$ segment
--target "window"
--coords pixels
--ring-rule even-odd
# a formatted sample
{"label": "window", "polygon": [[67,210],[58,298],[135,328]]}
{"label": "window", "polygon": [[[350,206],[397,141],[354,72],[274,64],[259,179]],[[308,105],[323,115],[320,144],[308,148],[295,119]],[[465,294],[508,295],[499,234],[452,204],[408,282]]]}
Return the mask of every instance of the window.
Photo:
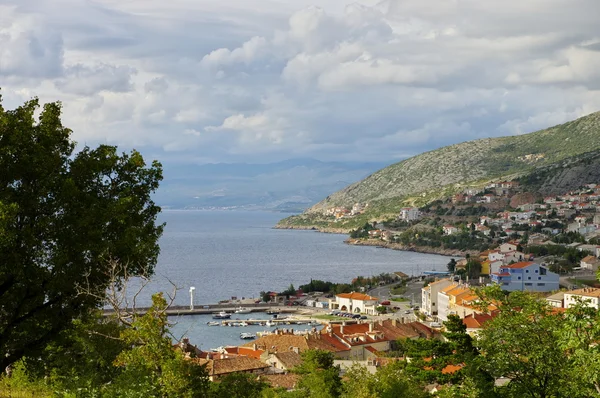
{"label": "window", "polygon": [[529,270],[524,271],[527,273],[529,273]]}
{"label": "window", "polygon": [[531,280],[531,277],[528,277],[528,280]]}
{"label": "window", "polygon": [[532,286],[532,283],[525,283],[525,286]]}
{"label": "window", "polygon": [[538,280],[541,280],[543,278],[539,277],[538,276]]}
{"label": "window", "polygon": [[538,269],[537,270],[536,268],[535,273],[538,273]]}
{"label": "window", "polygon": [[537,286],[545,286],[545,283],[537,283]]}
{"label": "window", "polygon": [[521,277],[520,276],[516,279],[521,280]]}
{"label": "window", "polygon": [[540,267],[540,275],[546,275],[546,271],[548,271],[544,268]]}
{"label": "window", "polygon": [[503,283],[504,286],[508,286],[510,284],[506,282]]}

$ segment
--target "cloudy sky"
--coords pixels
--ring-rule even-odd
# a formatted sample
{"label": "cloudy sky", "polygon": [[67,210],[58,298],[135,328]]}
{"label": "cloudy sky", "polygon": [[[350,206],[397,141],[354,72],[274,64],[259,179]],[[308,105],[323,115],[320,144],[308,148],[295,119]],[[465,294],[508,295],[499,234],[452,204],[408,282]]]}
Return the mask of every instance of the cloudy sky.
{"label": "cloudy sky", "polygon": [[147,156],[170,162],[265,162],[300,157],[312,157],[323,160],[395,161],[430,149],[472,139],[529,132],[600,110],[600,0],[365,0],[357,2],[333,0],[0,0],[0,83],[5,107],[11,108],[36,95],[43,101],[63,101],[65,124],[74,130],[74,138],[82,145],[113,144],[142,151]]}

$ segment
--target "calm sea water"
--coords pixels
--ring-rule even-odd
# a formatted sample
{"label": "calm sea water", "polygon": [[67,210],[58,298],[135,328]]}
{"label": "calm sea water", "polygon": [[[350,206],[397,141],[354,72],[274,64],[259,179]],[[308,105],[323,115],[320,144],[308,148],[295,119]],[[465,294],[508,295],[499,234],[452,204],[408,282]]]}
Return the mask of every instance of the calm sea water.
{"label": "calm sea water", "polygon": [[[344,244],[345,235],[325,234],[312,231],[278,230],[272,228],[283,215],[279,213],[230,211],[163,211],[159,221],[168,223],[160,242],[161,252],[152,283],[146,289],[146,293],[137,303],[147,305],[151,292],[171,290],[169,279],[180,288],[174,303],[184,305],[189,304],[189,286],[195,286],[195,305],[215,302],[232,297],[257,297],[261,290],[282,291],[292,284],[296,287],[309,282],[311,278],[339,282],[348,282],[358,275],[367,276],[388,272],[400,271],[410,274],[419,274],[425,270],[444,270],[449,258],[441,256],[389,250],[372,247],[358,247]],[[206,315],[180,317],[173,329],[176,338],[187,334],[193,343],[205,349],[230,344],[240,344],[239,334],[243,331],[255,332],[265,327],[231,328],[205,326],[211,317]],[[254,314],[238,316],[243,319],[251,317],[266,319],[266,315]]]}
{"label": "calm sea water", "polygon": [[290,284],[297,286],[310,282],[310,278],[338,282],[348,282],[356,276],[368,276],[388,272],[400,271],[410,274],[419,274],[425,270],[444,270],[449,258],[441,256],[389,250],[372,247],[349,246],[343,243],[346,235],[318,233],[314,231],[280,230],[271,228],[282,218],[282,213],[229,211],[164,211],[159,220],[167,223],[163,236],[160,241],[161,250],[153,283],[149,290],[164,290],[169,288],[166,277],[176,284],[181,289],[176,300],[177,304],[189,304],[189,286],[195,286],[195,303],[212,303],[232,297],[258,297],[259,292],[270,290],[278,291],[286,289]]}

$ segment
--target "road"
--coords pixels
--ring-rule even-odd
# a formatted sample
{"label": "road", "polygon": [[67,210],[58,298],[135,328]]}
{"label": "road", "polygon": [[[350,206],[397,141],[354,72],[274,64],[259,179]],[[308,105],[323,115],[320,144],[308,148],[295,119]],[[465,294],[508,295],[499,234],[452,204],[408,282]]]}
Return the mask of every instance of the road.
{"label": "road", "polygon": [[[406,312],[410,310],[411,305],[411,299],[415,299],[412,303],[414,305],[420,306],[421,300],[421,289],[423,286],[423,282],[414,280],[408,282],[406,286],[406,292],[400,296],[394,296],[390,294],[390,289],[397,284],[395,283],[390,285],[380,286],[370,290],[368,294],[372,296],[377,297],[382,301],[385,300],[389,300],[394,297],[404,297],[409,299],[409,301],[399,302],[391,301],[391,307],[395,307],[399,308],[392,316],[398,318],[407,318],[411,321],[415,321],[416,317],[412,311],[407,314]],[[389,318],[389,315],[385,316]]]}

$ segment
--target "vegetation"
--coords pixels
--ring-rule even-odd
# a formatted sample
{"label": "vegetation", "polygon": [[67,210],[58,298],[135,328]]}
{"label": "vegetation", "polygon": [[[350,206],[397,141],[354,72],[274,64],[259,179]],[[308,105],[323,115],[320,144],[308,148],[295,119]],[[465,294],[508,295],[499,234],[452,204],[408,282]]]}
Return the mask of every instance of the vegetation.
{"label": "vegetation", "polygon": [[[549,193],[558,188],[567,189],[576,187],[582,180],[576,176],[589,176],[590,170],[596,175],[600,175],[600,111],[564,124],[529,134],[472,141],[445,147],[418,155],[387,167],[354,184],[328,197],[300,216],[294,216],[285,220],[285,225],[310,225],[311,221],[324,220],[319,214],[324,209],[336,206],[351,206],[355,203],[370,203],[359,224],[348,227],[353,223],[351,219],[333,223],[324,221],[326,226],[341,226],[352,230],[366,221],[386,219],[385,215],[397,215],[401,207],[408,205],[420,206],[451,195],[468,186],[482,186],[490,179],[498,178],[512,179],[520,176],[522,184],[534,190]],[[568,178],[556,178],[557,173]]]}
{"label": "vegetation", "polygon": [[36,98],[13,110],[5,110],[0,106],[0,241],[0,304],[2,320],[0,327],[0,369],[26,356],[37,357],[66,330],[73,327],[72,319],[84,319],[91,310],[98,306],[110,280],[108,268],[111,261],[127,264],[130,275],[151,274],[159,252],[157,242],[164,227],[155,223],[159,209],[150,198],[162,178],[161,165],[155,161],[148,168],[139,152],[118,155],[116,147],[102,145],[95,149],[85,147],[78,153],[74,153],[75,143],[70,139],[71,131],[60,123],[61,107],[59,103],[45,104],[41,110]]}

